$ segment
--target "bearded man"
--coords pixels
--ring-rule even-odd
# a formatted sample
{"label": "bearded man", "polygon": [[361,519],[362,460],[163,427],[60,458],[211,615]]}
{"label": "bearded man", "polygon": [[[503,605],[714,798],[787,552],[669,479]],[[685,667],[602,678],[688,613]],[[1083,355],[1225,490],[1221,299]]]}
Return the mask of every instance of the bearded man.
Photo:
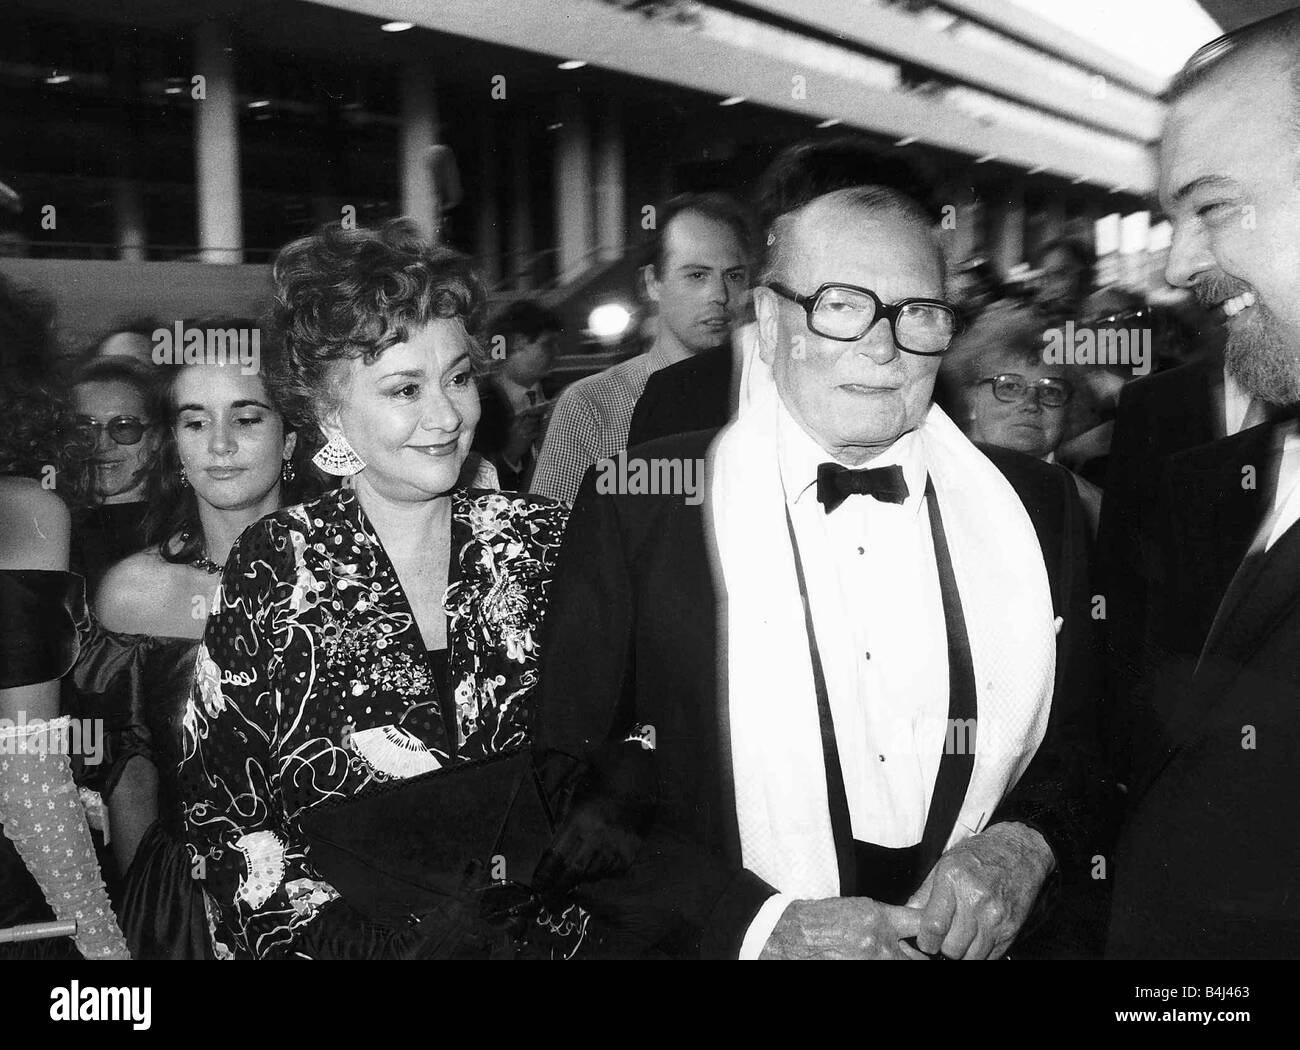
{"label": "bearded man", "polygon": [[[1115,892],[1107,952],[1114,957],[1167,958],[1300,957],[1300,828],[1292,808],[1300,787],[1300,661],[1300,439],[1292,422],[1268,422],[1170,457],[1150,483],[1159,485],[1146,549],[1157,550],[1140,669],[1145,679],[1134,705],[1128,816],[1115,859]],[[1294,10],[1215,41],[1194,55],[1175,81],[1160,151],[1160,196],[1174,230],[1166,278],[1220,311],[1228,330],[1226,369],[1254,403],[1285,408],[1300,399],[1300,13]]]}

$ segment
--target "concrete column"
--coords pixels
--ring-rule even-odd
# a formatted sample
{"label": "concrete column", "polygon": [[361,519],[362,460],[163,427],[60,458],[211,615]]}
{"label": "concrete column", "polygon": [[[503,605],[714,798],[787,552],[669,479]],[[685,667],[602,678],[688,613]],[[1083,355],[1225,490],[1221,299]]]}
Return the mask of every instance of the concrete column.
{"label": "concrete column", "polygon": [[1000,270],[1005,274],[1024,261],[1024,240],[1025,218],[1023,191],[1019,187],[1009,186],[1002,192],[998,207],[993,248],[994,257]]}
{"label": "concrete column", "polygon": [[597,247],[601,261],[613,261],[622,255],[626,242],[626,180],[624,162],[624,145],[621,108],[617,100],[610,98],[601,109],[596,164],[596,211]]}
{"label": "concrete column", "polygon": [[593,240],[591,166],[591,135],[584,108],[577,96],[567,95],[560,99],[559,118],[561,125],[556,134],[553,172],[555,231],[558,251],[557,272],[560,282],[565,283],[577,277],[592,261],[590,254]]}
{"label": "concrete column", "polygon": [[1046,192],[1043,215],[1043,240],[1047,241],[1055,239],[1065,235],[1067,226],[1067,200],[1064,190],[1049,187]]}
{"label": "concrete column", "polygon": [[431,148],[438,144],[438,121],[435,97],[435,86],[429,61],[413,56],[403,64],[401,78],[401,126],[399,146],[400,188],[403,214],[414,221],[430,240],[437,243],[441,230],[441,204],[431,162]]}
{"label": "concrete column", "polygon": [[242,205],[240,173],[239,105],[235,80],[230,25],[226,21],[208,20],[197,25],[195,40],[196,69],[203,78],[204,98],[195,100],[194,121],[196,192],[200,257],[204,262],[239,263],[243,258]]}
{"label": "concrete column", "polygon": [[[979,240],[978,226],[980,219],[979,206],[969,185],[955,183],[944,188],[942,200],[945,206],[939,213],[939,227],[945,254],[950,266],[956,266],[977,253]],[[947,211],[948,204],[955,208],[955,214]]]}
{"label": "concrete column", "polygon": [[530,124],[526,116],[521,114],[512,119],[510,139],[511,163],[510,170],[511,196],[509,272],[515,276],[514,285],[518,291],[528,291],[534,286],[530,267],[534,250],[529,140]]}
{"label": "concrete column", "polygon": [[138,262],[145,261],[145,249],[147,238],[141,185],[138,180],[123,178],[115,180],[113,205],[118,259],[122,261]]}
{"label": "concrete column", "polygon": [[476,247],[480,262],[480,271],[489,288],[494,288],[501,283],[502,275],[499,220],[497,138],[492,120],[482,120],[481,125],[479,176],[480,195],[477,220]]}

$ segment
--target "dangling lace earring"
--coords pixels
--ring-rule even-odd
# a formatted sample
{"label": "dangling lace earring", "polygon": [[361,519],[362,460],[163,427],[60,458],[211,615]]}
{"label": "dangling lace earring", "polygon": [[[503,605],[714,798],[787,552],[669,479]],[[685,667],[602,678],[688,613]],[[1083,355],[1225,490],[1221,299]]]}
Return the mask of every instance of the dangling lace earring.
{"label": "dangling lace earring", "polygon": [[282,466],[281,477],[284,483],[292,483],[296,476],[296,470],[291,459],[285,459]]}
{"label": "dangling lace earring", "polygon": [[177,476],[179,484],[182,489],[187,489],[191,487],[183,466],[181,466],[177,472]]}
{"label": "dangling lace earring", "polygon": [[346,477],[359,473],[367,465],[341,434],[331,437],[328,441],[313,457],[312,461],[322,471],[333,476]]}

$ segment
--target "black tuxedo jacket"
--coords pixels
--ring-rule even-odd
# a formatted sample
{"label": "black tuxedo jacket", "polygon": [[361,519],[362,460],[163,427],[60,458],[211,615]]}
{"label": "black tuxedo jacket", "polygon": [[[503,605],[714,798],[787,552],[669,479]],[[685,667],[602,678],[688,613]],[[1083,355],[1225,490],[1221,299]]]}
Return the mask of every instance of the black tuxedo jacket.
{"label": "black tuxedo jacket", "polygon": [[[586,884],[584,901],[598,917],[635,930],[648,952],[680,957],[736,957],[747,926],[773,889],[742,866],[734,802],[725,693],[718,683],[719,602],[711,575],[702,505],[692,506],[681,496],[598,494],[594,471],[588,472],[570,517],[544,626],[535,747],[561,809],[562,786],[593,774],[612,794],[649,801],[652,815],[637,857],[625,875]],[[1067,871],[1087,863],[1095,847],[1090,773],[1094,773],[1091,625],[1086,595],[1087,526],[1068,472],[1004,449],[987,451],[1025,503],[1041,541],[1055,609],[1064,622],[1058,641],[1056,693],[1045,739],[1029,768],[990,821],[1020,821],[1040,830]],[[674,436],[633,450],[634,456],[705,459],[714,431]],[[623,742],[638,726],[654,726],[655,751]]]}
{"label": "black tuxedo jacket", "polygon": [[[1170,458],[1151,527],[1159,534],[1161,552],[1147,618],[1144,683],[1135,691],[1133,771],[1129,816],[1115,857],[1116,883],[1108,952],[1117,957],[1172,958],[1300,957],[1300,829],[1294,806],[1300,791],[1300,530],[1292,526],[1266,554],[1241,561],[1272,502],[1280,431],[1265,424]],[[1244,468],[1254,468],[1256,487],[1243,486]]]}
{"label": "black tuxedo jacket", "polygon": [[[1128,781],[1128,752],[1133,734],[1132,696],[1146,665],[1141,646],[1163,541],[1153,522],[1159,511],[1160,480],[1172,455],[1225,437],[1222,356],[1216,355],[1126,384],[1120,400],[1110,452],[1097,544],[1098,593],[1107,598],[1104,635],[1111,681],[1113,708],[1102,713],[1103,728],[1119,778]],[[1190,640],[1198,650],[1204,633]],[[1210,596],[1216,605],[1222,590]]]}
{"label": "black tuxedo jacket", "polygon": [[662,369],[651,375],[635,407],[629,429],[627,447],[631,448],[649,441],[670,435],[719,428],[727,424],[732,416],[734,359],[732,346],[728,344],[717,349],[706,351]]}

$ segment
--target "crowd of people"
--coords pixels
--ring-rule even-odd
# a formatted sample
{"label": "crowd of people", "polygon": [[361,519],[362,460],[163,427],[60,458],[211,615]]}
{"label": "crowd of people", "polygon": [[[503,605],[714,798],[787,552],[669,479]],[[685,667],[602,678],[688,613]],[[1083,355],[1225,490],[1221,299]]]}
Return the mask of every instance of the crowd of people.
{"label": "crowd of people", "polygon": [[[1300,595],[1300,463],[1293,407],[1300,399],[1300,211],[1294,191],[1296,14],[1242,30],[1195,55],[1173,85],[1160,158],[1160,200],[1174,231],[1166,276],[1185,301],[1160,306],[1121,286],[1097,287],[1087,243],[1063,237],[1041,247],[1035,285],[1012,288],[985,259],[951,260],[922,183],[852,138],[795,143],[775,160],[748,205],[718,192],[678,196],[659,209],[643,269],[655,327],[645,351],[546,398],[561,320],[537,302],[518,300],[492,318],[474,268],[400,219],[370,230],[330,226],[285,246],[274,262],[271,316],[190,318],[180,331],[260,334],[260,359],[220,353],[158,364],[149,321],[115,330],[57,375],[52,312],[38,294],[0,282],[0,788],[0,932],[53,922],[70,935],[0,943],[0,957],[171,958],[1227,958],[1300,956],[1300,842],[1286,813],[1300,767],[1294,644]],[[1060,355],[1068,333],[1128,346],[1125,359]],[[74,746],[89,723],[105,726],[102,755]]]}

